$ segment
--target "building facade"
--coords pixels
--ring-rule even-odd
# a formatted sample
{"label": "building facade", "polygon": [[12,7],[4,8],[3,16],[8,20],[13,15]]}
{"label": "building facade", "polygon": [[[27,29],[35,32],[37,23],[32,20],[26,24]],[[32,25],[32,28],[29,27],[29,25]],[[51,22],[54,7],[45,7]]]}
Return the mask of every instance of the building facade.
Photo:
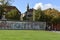
{"label": "building facade", "polygon": [[[1,10],[0,11],[1,14],[0,14],[0,20],[3,19],[8,12],[10,12],[12,10],[16,9],[18,11],[18,14],[20,15],[21,18],[21,12],[15,6],[4,6],[2,7],[2,5],[0,5],[0,8]],[[3,11],[2,11],[3,10]],[[2,12],[2,13],[1,13]]]}
{"label": "building facade", "polygon": [[24,21],[33,21],[33,13],[34,9],[32,8],[31,10],[29,7],[29,3],[27,6],[27,11],[25,13],[26,20]]}

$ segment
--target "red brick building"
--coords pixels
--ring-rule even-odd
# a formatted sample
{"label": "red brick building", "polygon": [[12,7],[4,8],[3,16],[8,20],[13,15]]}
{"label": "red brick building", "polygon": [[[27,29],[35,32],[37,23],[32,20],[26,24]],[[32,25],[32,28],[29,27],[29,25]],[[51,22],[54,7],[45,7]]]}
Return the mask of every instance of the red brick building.
{"label": "red brick building", "polygon": [[56,23],[58,24],[53,24],[52,29],[53,30],[55,30],[60,31],[60,23]]}

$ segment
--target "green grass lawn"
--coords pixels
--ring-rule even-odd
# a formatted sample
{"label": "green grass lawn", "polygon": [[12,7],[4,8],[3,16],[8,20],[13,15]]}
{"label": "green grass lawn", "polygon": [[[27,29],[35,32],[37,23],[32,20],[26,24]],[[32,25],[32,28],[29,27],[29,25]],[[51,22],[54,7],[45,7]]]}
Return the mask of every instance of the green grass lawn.
{"label": "green grass lawn", "polygon": [[60,33],[51,32],[47,31],[43,31],[35,30],[36,31],[32,30],[0,30],[0,40],[60,40]]}

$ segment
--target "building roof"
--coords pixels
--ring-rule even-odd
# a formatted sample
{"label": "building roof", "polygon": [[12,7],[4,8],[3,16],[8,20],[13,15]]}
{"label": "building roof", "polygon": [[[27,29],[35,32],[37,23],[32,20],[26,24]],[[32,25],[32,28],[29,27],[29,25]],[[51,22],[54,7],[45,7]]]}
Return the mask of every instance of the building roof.
{"label": "building roof", "polygon": [[5,6],[3,7],[5,12],[8,12],[14,9],[16,9],[20,14],[21,12],[14,6]]}
{"label": "building roof", "polygon": [[34,9],[33,8],[28,10],[24,13],[30,12],[33,12]]}
{"label": "building roof", "polygon": [[34,9],[29,9],[28,12],[33,12]]}
{"label": "building roof", "polygon": [[22,14],[21,13],[15,6],[4,6],[0,5],[0,7],[3,7],[4,12],[8,12],[14,9],[15,9],[19,12],[18,13]]}

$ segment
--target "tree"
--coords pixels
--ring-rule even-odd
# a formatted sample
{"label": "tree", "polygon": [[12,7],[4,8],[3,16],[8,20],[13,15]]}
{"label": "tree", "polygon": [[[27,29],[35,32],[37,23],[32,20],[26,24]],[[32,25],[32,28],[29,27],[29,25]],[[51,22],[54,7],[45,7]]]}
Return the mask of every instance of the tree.
{"label": "tree", "polygon": [[54,24],[60,23],[60,15],[59,11],[53,8],[53,9],[50,8],[42,11],[45,13],[46,17],[46,23],[50,26]]}
{"label": "tree", "polygon": [[6,19],[15,20],[20,20],[20,15],[19,15],[17,10],[15,9],[12,10],[6,14]]}
{"label": "tree", "polygon": [[3,12],[4,10],[2,6],[0,6],[0,20],[2,18]]}
{"label": "tree", "polygon": [[8,6],[14,1],[10,0],[0,0],[0,3],[4,6]]}
{"label": "tree", "polygon": [[60,16],[59,15],[54,17],[53,16],[52,23],[56,24],[59,23],[60,23]]}
{"label": "tree", "polygon": [[41,14],[39,15],[41,15],[39,19],[39,21],[46,22],[46,17],[47,17],[43,11],[41,11]]}
{"label": "tree", "polygon": [[45,13],[47,17],[46,16],[47,22],[51,22],[54,18],[55,17],[59,15],[59,11],[53,8],[54,9],[48,8],[50,9],[44,10],[44,14]]}
{"label": "tree", "polygon": [[32,15],[34,16],[33,19],[35,16],[35,21],[39,21],[39,19],[41,15],[42,12],[41,9],[35,10],[35,13]]}
{"label": "tree", "polygon": [[40,9],[36,10],[35,11],[35,21],[46,21],[46,16],[44,12]]}

